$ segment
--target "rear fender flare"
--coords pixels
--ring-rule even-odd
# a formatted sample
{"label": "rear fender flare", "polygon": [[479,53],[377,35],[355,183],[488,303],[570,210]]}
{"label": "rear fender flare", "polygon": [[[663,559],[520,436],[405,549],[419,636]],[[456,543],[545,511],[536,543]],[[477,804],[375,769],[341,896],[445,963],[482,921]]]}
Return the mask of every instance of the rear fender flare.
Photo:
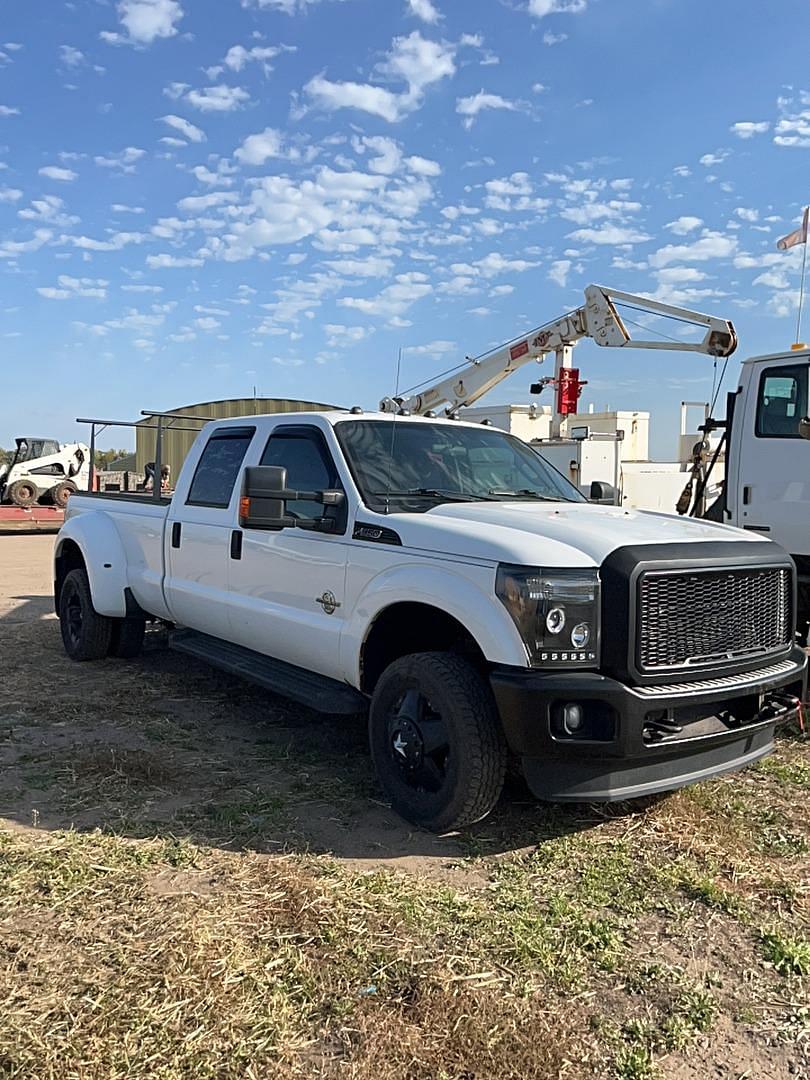
{"label": "rear fender flare", "polygon": [[93,606],[98,614],[121,618],[127,616],[126,590],[128,585],[127,564],[122,540],[109,516],[105,514],[92,511],[67,520],[58,535],[54,559],[59,559],[67,542],[72,541],[79,549],[83,558],[89,581]]}

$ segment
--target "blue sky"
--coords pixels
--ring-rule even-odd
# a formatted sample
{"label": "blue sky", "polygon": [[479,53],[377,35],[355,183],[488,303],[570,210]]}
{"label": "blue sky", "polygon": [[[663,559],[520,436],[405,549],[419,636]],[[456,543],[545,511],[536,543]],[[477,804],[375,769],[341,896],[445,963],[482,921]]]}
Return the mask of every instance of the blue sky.
{"label": "blue sky", "polygon": [[[793,339],[801,248],[780,255],[774,241],[797,223],[809,195],[810,79],[800,74],[810,32],[810,6],[800,0],[765,6],[717,0],[4,0],[0,21],[0,445],[25,432],[75,438],[77,414],[133,418],[141,408],[165,408],[253,392],[371,406],[393,389],[397,350],[404,349],[402,383],[407,386],[580,304],[584,286],[593,281],[726,315],[739,327],[741,356],[786,348]],[[679,354],[602,352],[586,342],[576,352],[587,385],[582,403],[653,411],[656,455],[672,454],[678,402],[711,392],[711,360]],[[489,400],[525,401],[533,369],[502,385]]]}

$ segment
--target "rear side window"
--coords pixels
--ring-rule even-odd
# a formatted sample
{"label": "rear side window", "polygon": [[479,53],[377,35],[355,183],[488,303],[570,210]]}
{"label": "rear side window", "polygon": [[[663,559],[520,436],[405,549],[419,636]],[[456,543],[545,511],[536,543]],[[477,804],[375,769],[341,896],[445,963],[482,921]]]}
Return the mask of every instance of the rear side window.
{"label": "rear side window", "polygon": [[228,507],[243,460],[255,432],[255,428],[221,428],[211,436],[203,451],[195,471],[186,504],[224,508]]}
{"label": "rear side window", "polygon": [[755,431],[757,437],[782,438],[800,438],[798,422],[808,414],[808,365],[792,365],[765,370],[760,379]]}

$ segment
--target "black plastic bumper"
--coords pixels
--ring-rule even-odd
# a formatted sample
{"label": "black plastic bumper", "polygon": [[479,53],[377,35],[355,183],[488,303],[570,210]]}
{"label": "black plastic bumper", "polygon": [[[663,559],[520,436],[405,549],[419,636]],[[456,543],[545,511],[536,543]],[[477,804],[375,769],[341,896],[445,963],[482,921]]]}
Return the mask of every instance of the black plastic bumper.
{"label": "black plastic bumper", "polygon": [[[662,687],[632,687],[596,673],[546,673],[508,668],[494,669],[489,676],[510,750],[521,757],[526,779],[535,796],[556,801],[606,801],[630,798],[665,791],[746,766],[773,751],[774,728],[797,714],[796,702],[805,700],[808,656],[797,646],[788,657],[769,663],[743,677],[709,677]],[[565,734],[561,712],[568,703],[579,705],[585,718],[583,729],[575,734]]]}

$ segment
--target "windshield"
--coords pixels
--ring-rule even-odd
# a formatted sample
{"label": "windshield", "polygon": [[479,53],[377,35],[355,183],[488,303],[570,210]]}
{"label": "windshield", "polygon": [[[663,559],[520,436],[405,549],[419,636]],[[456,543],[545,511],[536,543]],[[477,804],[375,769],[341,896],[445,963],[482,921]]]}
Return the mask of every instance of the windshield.
{"label": "windshield", "polygon": [[54,440],[31,438],[19,438],[17,442],[15,457],[15,462],[24,462],[34,460],[44,456],[52,455],[59,452],[59,444]]}
{"label": "windshield", "polygon": [[502,431],[485,426],[473,427],[444,423],[412,422],[405,420],[359,420],[337,423],[336,433],[364,501],[370,508],[380,512],[397,511],[424,512],[441,502],[496,501],[509,499],[578,502],[585,501],[579,491],[522,441]]}

